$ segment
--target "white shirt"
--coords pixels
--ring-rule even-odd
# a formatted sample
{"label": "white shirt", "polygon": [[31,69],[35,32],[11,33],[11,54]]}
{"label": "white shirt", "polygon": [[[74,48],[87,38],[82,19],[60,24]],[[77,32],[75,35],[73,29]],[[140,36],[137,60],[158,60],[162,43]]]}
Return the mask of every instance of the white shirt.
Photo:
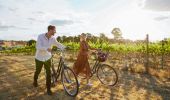
{"label": "white shirt", "polygon": [[35,58],[40,61],[46,61],[50,59],[52,57],[51,52],[48,52],[47,50],[48,48],[52,48],[53,45],[58,47],[59,48],[63,50],[65,47],[65,46],[60,43],[52,36],[48,39],[45,35],[45,33],[42,34],[41,33],[38,37],[36,45],[36,53]]}

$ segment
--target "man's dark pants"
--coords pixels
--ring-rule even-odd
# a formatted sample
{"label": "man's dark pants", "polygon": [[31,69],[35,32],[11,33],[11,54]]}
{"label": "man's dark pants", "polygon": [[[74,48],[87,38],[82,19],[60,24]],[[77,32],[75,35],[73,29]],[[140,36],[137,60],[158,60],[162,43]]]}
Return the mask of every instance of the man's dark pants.
{"label": "man's dark pants", "polygon": [[36,70],[34,74],[34,82],[37,82],[38,77],[42,69],[43,66],[43,64],[46,71],[46,82],[47,90],[50,90],[51,88],[51,68],[50,70],[51,64],[51,59],[50,59],[46,61],[40,61],[36,59],[35,58]]}

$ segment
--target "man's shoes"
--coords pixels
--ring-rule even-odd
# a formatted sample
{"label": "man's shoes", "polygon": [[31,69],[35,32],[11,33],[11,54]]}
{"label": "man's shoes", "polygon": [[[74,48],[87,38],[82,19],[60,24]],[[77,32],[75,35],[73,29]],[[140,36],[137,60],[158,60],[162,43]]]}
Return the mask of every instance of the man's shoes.
{"label": "man's shoes", "polygon": [[38,87],[38,83],[34,81],[33,84],[34,87]]}
{"label": "man's shoes", "polygon": [[49,89],[47,89],[47,93],[48,95],[52,95],[53,94],[51,90]]}

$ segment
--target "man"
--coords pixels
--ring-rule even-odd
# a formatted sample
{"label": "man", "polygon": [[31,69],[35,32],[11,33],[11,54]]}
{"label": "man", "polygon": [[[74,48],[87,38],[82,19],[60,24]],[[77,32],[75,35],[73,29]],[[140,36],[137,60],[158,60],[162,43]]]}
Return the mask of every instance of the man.
{"label": "man", "polygon": [[36,51],[35,60],[36,70],[34,74],[34,80],[33,84],[35,88],[36,87],[38,86],[37,80],[43,66],[43,64],[46,71],[46,81],[47,93],[48,95],[52,95],[51,86],[51,69],[50,71],[51,64],[51,60],[52,54],[51,56],[52,46],[54,45],[63,50],[66,47],[60,43],[53,37],[56,32],[56,30],[55,26],[49,25],[48,28],[48,32],[46,33],[40,34],[38,37],[36,45]]}

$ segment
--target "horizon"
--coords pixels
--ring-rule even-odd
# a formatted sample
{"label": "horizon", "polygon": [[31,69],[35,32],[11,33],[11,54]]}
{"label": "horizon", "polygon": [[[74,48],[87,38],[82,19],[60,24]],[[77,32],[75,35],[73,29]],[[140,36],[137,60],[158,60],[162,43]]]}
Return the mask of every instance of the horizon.
{"label": "horizon", "polygon": [[6,0],[4,1],[0,0],[0,31],[0,35],[1,33],[0,39],[5,40],[28,40],[32,39],[36,40],[38,35],[47,31],[47,25],[55,25],[57,33],[54,37],[61,36],[73,36],[78,35],[82,33],[90,33],[93,35],[98,35],[101,33],[105,33],[106,37],[113,38],[111,32],[113,28],[120,28],[122,35],[123,39],[129,39],[133,41],[136,40],[142,40],[146,38],[146,34],[149,34],[150,41],[159,41],[165,38],[170,38],[170,28],[169,30],[170,22],[170,1],[168,0],[118,0],[88,0],[84,1],[76,0],[68,1],[70,0],[51,0],[47,1],[43,0],[13,0],[15,1]]}
{"label": "horizon", "polygon": [[[141,41],[145,41],[146,39],[147,38],[142,39],[134,40],[122,38],[123,39],[119,39],[117,40],[130,41],[134,42]],[[37,41],[37,39],[33,39],[21,40],[9,40],[11,39],[8,40],[0,39],[0,41],[28,41],[33,40]],[[161,40],[150,40],[150,39],[149,37],[149,42],[154,42],[154,43],[158,42],[162,42],[161,41],[166,39],[170,39],[170,38],[165,38]],[[109,40],[114,40],[114,38],[110,38],[106,36]],[[97,36],[92,34],[92,35],[97,37],[100,38],[100,36]],[[75,35],[76,37],[81,34],[77,34],[79,35]],[[61,37],[66,35],[63,35],[59,37]],[[53,36],[57,39],[58,35],[57,37]],[[75,37],[73,36],[69,35],[72,37]],[[70,36],[65,36],[67,37],[68,37]]]}

